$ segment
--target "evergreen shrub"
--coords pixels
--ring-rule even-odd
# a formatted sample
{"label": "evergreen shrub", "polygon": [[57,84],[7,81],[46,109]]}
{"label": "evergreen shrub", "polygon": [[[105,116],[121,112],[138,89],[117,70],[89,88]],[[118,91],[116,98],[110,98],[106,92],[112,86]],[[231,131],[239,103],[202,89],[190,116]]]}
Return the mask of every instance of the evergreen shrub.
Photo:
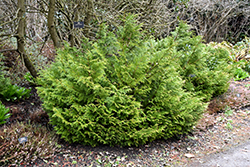
{"label": "evergreen shrub", "polygon": [[[174,33],[183,33],[160,40],[155,40],[150,38],[146,38],[140,27],[135,21],[133,16],[129,15],[123,20],[124,26],[119,26],[115,32],[108,31],[107,25],[101,25],[97,37],[98,41],[92,42],[83,39],[82,49],[73,48],[66,44],[63,49],[58,51],[55,61],[49,68],[40,71],[40,76],[37,80],[39,87],[37,87],[39,95],[43,101],[43,105],[50,118],[50,122],[54,127],[57,133],[68,142],[77,142],[82,144],[95,146],[99,144],[117,145],[122,146],[140,145],[153,140],[162,138],[167,139],[173,136],[189,132],[199,119],[207,106],[194,91],[190,92],[183,88],[187,87],[187,82],[192,83],[195,90],[195,81],[189,81],[186,76],[193,74],[201,78],[205,78],[217,75],[205,71],[209,69],[205,63],[208,59],[203,60],[201,65],[197,64],[193,60],[192,63],[196,65],[184,66],[185,62],[193,56],[180,58],[180,55],[185,54],[181,47],[186,48],[186,44],[179,40],[191,40],[192,47],[196,46],[194,43],[201,37],[187,38],[186,35],[187,27],[183,23]],[[204,56],[197,52],[198,56],[203,56],[209,57],[204,44],[199,43],[199,52],[206,51]],[[205,74],[210,76],[203,76],[199,69],[195,70],[195,67],[202,69]]]}
{"label": "evergreen shrub", "polygon": [[[215,97],[224,93],[228,90],[229,84],[230,79],[232,79],[234,74],[234,65],[229,63],[231,61],[229,52],[225,49],[220,47],[215,47],[212,45],[207,45],[203,43],[202,36],[194,36],[192,32],[188,30],[191,28],[182,22],[181,22],[174,32],[172,32],[172,36],[171,38],[176,45],[175,45],[177,52],[175,57],[175,61],[180,65],[178,69],[183,80],[185,80],[185,84],[184,88],[189,91],[193,92],[204,99],[204,101],[209,101],[213,97]],[[168,38],[164,40],[169,40]]]}

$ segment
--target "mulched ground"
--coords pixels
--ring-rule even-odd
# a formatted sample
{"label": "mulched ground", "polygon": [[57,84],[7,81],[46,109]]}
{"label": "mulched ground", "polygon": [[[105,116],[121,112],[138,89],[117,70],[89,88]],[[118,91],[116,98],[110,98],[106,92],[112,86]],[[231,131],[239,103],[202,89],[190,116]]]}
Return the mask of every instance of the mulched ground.
{"label": "mulched ground", "polygon": [[[78,144],[69,144],[61,140],[59,143],[62,146],[57,154],[48,160],[38,159],[32,165],[24,164],[20,166],[65,166],[76,166],[74,167],[86,166],[153,166],[187,166],[194,162],[198,161],[202,162],[203,158],[210,154],[222,151],[239,144],[250,140],[250,108],[249,102],[246,101],[247,98],[243,99],[249,91],[250,87],[250,79],[247,80],[236,82],[232,80],[229,91],[234,93],[236,101],[240,101],[244,103],[235,103],[235,110],[230,116],[230,112],[226,117],[223,112],[214,114],[211,120],[211,116],[203,119],[206,122],[210,122],[209,126],[205,128],[195,128],[192,134],[183,135],[173,139],[165,140],[158,140],[139,147],[127,147],[123,148],[117,147],[111,147],[103,145],[95,147],[85,146]],[[12,115],[7,124],[13,123],[17,121],[25,121],[30,120],[36,123],[42,124],[50,129],[52,127],[47,124],[49,119],[45,112],[41,108],[41,103],[33,88],[33,96],[26,100],[15,103],[5,102],[4,104],[11,109]],[[226,98],[222,96],[221,98]]]}

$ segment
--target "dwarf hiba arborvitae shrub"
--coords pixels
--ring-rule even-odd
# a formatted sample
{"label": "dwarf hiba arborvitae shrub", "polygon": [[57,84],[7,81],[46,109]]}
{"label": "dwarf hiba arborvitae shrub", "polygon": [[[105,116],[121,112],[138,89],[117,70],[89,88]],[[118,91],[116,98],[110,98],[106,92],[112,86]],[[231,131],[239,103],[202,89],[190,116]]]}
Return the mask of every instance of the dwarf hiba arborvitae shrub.
{"label": "dwarf hiba arborvitae shrub", "polygon": [[[97,41],[90,41],[83,39],[82,48],[69,47],[67,43],[63,49],[59,50],[55,62],[47,69],[40,71],[40,77],[37,84],[42,85],[37,88],[40,96],[43,101],[43,105],[50,118],[51,123],[54,127],[57,133],[68,142],[77,142],[82,144],[95,146],[99,144],[117,145],[122,146],[140,145],[153,140],[162,138],[166,139],[176,135],[189,132],[199,119],[207,106],[196,93],[187,91],[185,83],[184,76],[190,74],[183,69],[183,61],[180,57],[182,51],[179,39],[187,34],[181,31],[186,31],[187,26],[183,23],[180,23],[180,27],[176,30],[175,34],[180,31],[185,34],[174,35],[162,40],[155,40],[146,36],[134,19],[134,16],[130,15],[123,20],[124,26],[117,27],[116,31],[109,31],[105,24],[101,25],[97,37]],[[201,71],[192,71],[197,77],[202,78]],[[191,38],[184,38],[188,40],[194,40]],[[226,85],[227,81],[221,80]],[[204,56],[201,52],[198,56]],[[189,54],[184,56],[193,56]],[[201,44],[205,49],[205,45]]]}
{"label": "dwarf hiba arborvitae shrub", "polygon": [[202,36],[194,36],[189,30],[189,26],[186,24],[180,23],[174,32],[172,32],[172,36],[167,38],[162,40],[169,40],[169,38],[174,42],[177,52],[174,59],[179,65],[178,71],[182,78],[186,82],[184,88],[192,92],[201,97],[206,101],[208,101],[213,97],[215,97],[224,93],[228,90],[229,85],[229,81],[234,75],[234,64],[229,64],[230,60],[230,53],[225,49],[218,47],[217,48],[212,45],[207,45],[202,42]]}

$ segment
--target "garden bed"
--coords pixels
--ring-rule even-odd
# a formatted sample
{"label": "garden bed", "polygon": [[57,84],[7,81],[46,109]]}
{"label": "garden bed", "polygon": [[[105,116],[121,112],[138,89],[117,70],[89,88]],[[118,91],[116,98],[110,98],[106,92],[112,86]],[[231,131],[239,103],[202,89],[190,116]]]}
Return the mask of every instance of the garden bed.
{"label": "garden bed", "polygon": [[[249,140],[250,132],[250,110],[247,94],[250,87],[250,80],[248,79],[243,81],[232,81],[228,92],[222,96],[214,99],[218,102],[224,101],[231,105],[235,104],[235,106],[231,106],[232,110],[229,108],[222,110],[218,113],[214,113],[202,119],[202,123],[195,128],[192,134],[188,134],[166,140],[157,140],[138,147],[111,147],[104,145],[94,147],[88,146],[84,146],[80,144],[70,144],[60,139],[58,143],[61,147],[50,159],[41,159],[39,158],[31,164],[27,164],[23,163],[22,166],[92,166],[174,166],[187,166],[193,162],[202,162],[204,157],[208,156],[210,154],[223,151],[229,148]],[[52,128],[48,123],[48,117],[41,107],[41,103],[33,87],[33,94],[29,99],[21,101],[15,103],[11,102],[5,102],[6,107],[10,108],[12,115],[9,119],[6,125],[14,124],[16,122],[28,122],[29,119],[32,123],[39,124],[46,126],[48,131],[52,130]],[[236,100],[226,101],[224,98],[230,98]]]}

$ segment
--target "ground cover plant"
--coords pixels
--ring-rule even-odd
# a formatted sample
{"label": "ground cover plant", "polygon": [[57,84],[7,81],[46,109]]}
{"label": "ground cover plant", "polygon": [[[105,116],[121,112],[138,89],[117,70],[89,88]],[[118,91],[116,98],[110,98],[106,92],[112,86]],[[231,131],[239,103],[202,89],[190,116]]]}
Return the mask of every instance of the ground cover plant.
{"label": "ground cover plant", "polygon": [[0,166],[4,165],[11,164],[19,165],[25,163],[27,166],[30,163],[35,161],[38,157],[40,158],[47,159],[54,155],[60,145],[57,144],[57,138],[54,134],[54,132],[47,133],[47,130],[44,126],[27,123],[20,123],[18,122],[9,126],[3,126],[0,132]]}
{"label": "ground cover plant", "polygon": [[9,113],[8,114],[9,110],[10,109],[5,108],[5,107],[2,103],[0,100],[0,125],[6,123],[6,121],[4,121],[12,115]]}
{"label": "ground cover plant", "polygon": [[6,77],[6,72],[5,67],[2,61],[4,56],[0,55],[1,64],[0,65],[0,99],[3,100],[12,101],[19,100],[23,98],[26,98],[30,96],[31,89],[28,89],[11,83],[11,81],[9,77]]}
{"label": "ground cover plant", "polygon": [[[188,27],[185,23],[180,23],[180,27],[174,32],[172,36],[163,40],[155,40],[144,36],[142,31],[133,18],[130,14],[124,21],[124,26],[119,26],[115,32],[108,31],[107,25],[102,25],[98,34],[96,42],[83,41],[83,49],[78,49],[70,47],[66,44],[63,50],[60,50],[55,61],[50,68],[41,71],[38,80],[38,84],[42,86],[37,88],[39,95],[42,99],[44,108],[50,117],[50,121],[57,133],[68,142],[77,142],[87,145],[95,146],[101,144],[126,146],[133,145],[137,146],[156,139],[163,138],[167,139],[177,135],[189,132],[200,118],[206,108],[206,104],[200,101],[205,98],[209,99],[213,95],[223,93],[227,90],[230,73],[223,65],[220,70],[214,70],[206,66],[206,68],[200,68],[202,72],[195,71],[189,71],[202,65],[192,61],[190,66],[182,66],[187,59],[204,58],[203,63],[207,61],[210,55],[208,51],[202,56],[203,51],[207,49],[201,42],[201,37],[190,38],[191,33],[186,33]],[[199,85],[204,86],[208,83],[205,74],[212,76],[218,75],[222,77],[207,89],[216,91],[208,92],[210,96],[198,95],[198,90],[190,91],[186,90],[187,75],[197,75],[203,82],[199,82]],[[226,52],[222,52],[219,56],[213,55],[218,65],[214,65],[215,69],[219,68],[225,61],[220,57],[225,57]],[[182,54],[188,43],[192,47],[196,42],[198,46],[190,49],[190,54]],[[181,68],[185,68],[185,70],[180,71]]]}

